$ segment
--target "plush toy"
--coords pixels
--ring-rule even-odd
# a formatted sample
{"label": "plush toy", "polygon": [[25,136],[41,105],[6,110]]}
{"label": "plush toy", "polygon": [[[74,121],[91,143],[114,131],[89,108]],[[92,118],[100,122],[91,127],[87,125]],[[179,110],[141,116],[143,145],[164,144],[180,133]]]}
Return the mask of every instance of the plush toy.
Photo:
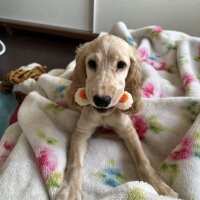
{"label": "plush toy", "polygon": [[[117,108],[122,110],[126,110],[130,108],[132,106],[133,102],[133,100],[131,94],[126,91],[125,91],[121,97],[119,101],[116,105]],[[90,104],[87,98],[87,97],[86,93],[85,88],[79,88],[75,94],[75,101],[81,106],[85,106]]]}
{"label": "plush toy", "polygon": [[32,63],[26,66],[23,66],[14,70],[13,70],[6,74],[1,84],[0,85],[0,92],[6,93],[10,93],[13,92],[15,97],[18,101],[21,104],[27,94],[26,94],[21,91],[13,91],[13,87],[19,85],[27,80],[31,78],[33,81],[33,79],[36,80],[40,77],[39,76],[46,72],[46,67],[41,65],[37,63]]}

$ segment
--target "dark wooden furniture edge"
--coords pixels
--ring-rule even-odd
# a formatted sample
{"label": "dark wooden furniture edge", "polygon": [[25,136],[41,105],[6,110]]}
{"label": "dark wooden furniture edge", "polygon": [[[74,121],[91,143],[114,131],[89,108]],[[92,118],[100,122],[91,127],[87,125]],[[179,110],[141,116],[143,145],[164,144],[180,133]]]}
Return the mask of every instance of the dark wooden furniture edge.
{"label": "dark wooden furniture edge", "polygon": [[27,30],[27,31],[38,32],[52,35],[56,35],[71,38],[85,40],[89,41],[92,40],[98,36],[99,35],[88,31],[84,31],[73,29],[47,25],[40,24],[27,22],[23,22],[21,21],[4,19],[0,18],[0,26],[3,26],[6,30],[8,33],[12,34],[12,29]]}

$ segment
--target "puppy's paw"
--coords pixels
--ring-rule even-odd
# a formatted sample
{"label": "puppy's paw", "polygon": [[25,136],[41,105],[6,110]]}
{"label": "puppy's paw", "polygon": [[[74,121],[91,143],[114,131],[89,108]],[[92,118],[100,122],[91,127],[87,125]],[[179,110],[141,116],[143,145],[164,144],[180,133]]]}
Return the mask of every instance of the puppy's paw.
{"label": "puppy's paw", "polygon": [[56,197],[56,200],[82,200],[82,196],[81,191],[75,184],[68,183],[65,181],[64,181]]}
{"label": "puppy's paw", "polygon": [[157,180],[155,185],[155,181],[153,184],[152,182],[152,185],[158,193],[162,195],[171,197],[178,198],[178,193],[177,193],[169,186],[163,181],[160,179],[158,182]]}
{"label": "puppy's paw", "polygon": [[168,186],[151,166],[147,166],[146,168],[144,167],[140,168],[139,175],[141,180],[143,180],[151,184],[158,193],[162,195],[171,197],[178,198],[178,193],[177,193],[169,186]]}

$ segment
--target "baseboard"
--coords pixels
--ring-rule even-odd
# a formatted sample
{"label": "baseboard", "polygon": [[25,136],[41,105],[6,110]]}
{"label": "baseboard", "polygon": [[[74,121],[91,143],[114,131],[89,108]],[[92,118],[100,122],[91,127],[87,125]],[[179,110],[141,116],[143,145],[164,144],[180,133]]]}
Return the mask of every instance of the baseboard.
{"label": "baseboard", "polygon": [[78,39],[90,41],[97,37],[99,35],[88,31],[84,31],[73,29],[47,25],[40,24],[27,22],[23,22],[21,21],[4,19],[0,18],[0,26],[3,26],[6,30],[8,33],[12,34],[12,29],[26,30],[28,31],[44,33],[52,35],[56,35],[65,37]]}

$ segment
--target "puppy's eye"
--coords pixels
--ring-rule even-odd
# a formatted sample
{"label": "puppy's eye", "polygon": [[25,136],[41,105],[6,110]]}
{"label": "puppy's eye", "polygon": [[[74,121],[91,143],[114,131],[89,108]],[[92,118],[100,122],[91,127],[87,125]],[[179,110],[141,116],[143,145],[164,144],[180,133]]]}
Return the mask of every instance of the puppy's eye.
{"label": "puppy's eye", "polygon": [[89,60],[88,63],[89,68],[93,70],[96,70],[97,66],[96,62],[93,60]]}
{"label": "puppy's eye", "polygon": [[126,63],[122,61],[119,61],[117,64],[117,69],[122,69],[126,67]]}

